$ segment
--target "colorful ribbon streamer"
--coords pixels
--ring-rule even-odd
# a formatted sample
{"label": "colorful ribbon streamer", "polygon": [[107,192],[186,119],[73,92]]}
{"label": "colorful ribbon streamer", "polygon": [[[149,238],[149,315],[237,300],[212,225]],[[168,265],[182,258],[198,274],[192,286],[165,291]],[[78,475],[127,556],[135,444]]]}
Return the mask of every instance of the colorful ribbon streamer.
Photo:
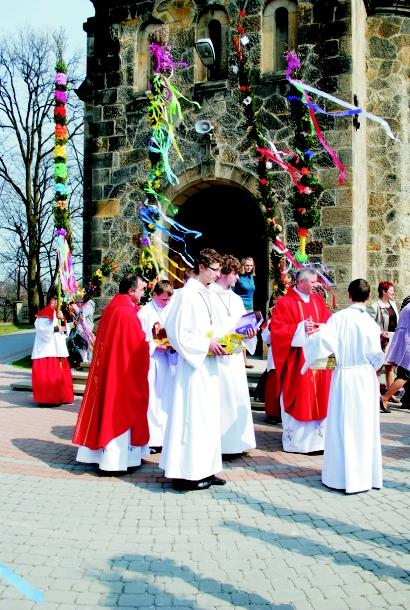
{"label": "colorful ribbon streamer", "polygon": [[271,149],[256,147],[256,150],[264,157],[277,164],[289,174],[297,190],[302,194],[310,194],[313,190],[309,187],[304,185],[300,182],[306,172],[302,173],[297,167],[281,158],[285,155],[291,155],[297,158],[299,158],[297,154],[286,151],[279,151],[274,144],[270,142]]}
{"label": "colorful ribbon streamer", "polygon": [[170,48],[168,46],[155,43],[150,43],[150,53],[153,59],[153,68],[154,72],[158,73],[165,72],[173,72],[176,68],[183,67],[189,67],[185,62],[175,61],[172,57]]}
{"label": "colorful ribbon streamer", "polygon": [[56,240],[55,240],[59,265],[59,269],[61,284],[61,286],[64,292],[69,299],[73,299],[78,287],[77,281],[73,270],[72,257],[70,250],[65,237],[67,232],[63,229],[57,230],[55,232]]}
{"label": "colorful ribbon streamer", "polygon": [[331,158],[334,164],[339,170],[339,176],[338,180],[340,185],[344,182],[346,175],[346,169],[333,149],[328,145],[320,128],[313,109],[313,105],[308,95],[305,90],[306,88],[305,84],[298,80],[292,79],[292,72],[300,67],[300,62],[295,52],[291,51],[285,55],[287,61],[286,78],[301,94],[302,102],[307,106],[311,123],[318,139]]}
{"label": "colorful ribbon streamer", "polygon": [[[6,580],[15,588],[26,597],[31,600],[37,603],[40,603],[44,601],[44,597],[43,593],[38,590],[33,586],[19,576],[4,564],[0,564],[0,576]],[[13,605],[11,603],[10,607]]]}
{"label": "colorful ribbon streamer", "polygon": [[[379,124],[385,131],[388,136],[393,140],[398,142],[400,141],[393,133],[387,121],[371,113],[369,113],[361,108],[307,84],[297,79],[292,79],[292,74],[295,69],[299,69],[301,65],[299,59],[294,51],[290,51],[286,56],[287,63],[286,76],[287,80],[299,90],[307,91],[332,102],[342,107],[344,107],[350,110],[349,114],[359,114]],[[348,114],[336,113],[329,113],[321,109],[318,111],[335,116],[345,116]],[[307,105],[315,106],[311,101],[306,100]]]}

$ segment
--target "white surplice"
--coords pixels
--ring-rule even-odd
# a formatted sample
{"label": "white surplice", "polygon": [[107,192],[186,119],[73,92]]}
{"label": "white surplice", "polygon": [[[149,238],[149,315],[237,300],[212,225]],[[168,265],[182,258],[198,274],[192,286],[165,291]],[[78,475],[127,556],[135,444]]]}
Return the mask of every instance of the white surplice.
{"label": "white surplice", "polygon": [[[324,450],[325,435],[327,418],[319,420],[305,421],[301,421],[295,418],[285,410],[285,406],[283,400],[283,393],[281,393],[280,399],[282,426],[282,445],[285,452],[305,453],[305,454]],[[291,343],[292,347],[303,347],[308,339],[308,336],[305,330],[305,321],[303,320],[298,325]],[[310,296],[303,293],[294,287],[295,291],[306,304],[310,301]]]}
{"label": "white surplice", "polygon": [[152,329],[157,322],[164,328],[171,303],[162,308],[158,307],[153,300],[139,309],[138,315],[150,349],[150,365],[148,377],[149,383],[149,396],[148,419],[150,434],[149,445],[156,447],[162,446],[170,407],[173,395],[175,365],[178,355],[169,351],[159,351],[153,338]]}
{"label": "white surplice", "polygon": [[[223,454],[237,454],[256,447],[255,437],[245,365],[243,353],[239,352],[228,356],[216,356],[220,384],[221,402],[221,445]],[[214,317],[216,330],[215,337],[217,338],[234,330],[234,326],[246,311],[241,297],[230,289],[226,289],[215,283],[210,285],[210,289],[216,298],[214,300]]]}
{"label": "white surplice", "polygon": [[113,472],[126,471],[127,468],[140,466],[142,459],[150,453],[148,445],[138,446],[131,445],[131,430],[127,431],[111,440],[104,448],[95,450],[90,449],[85,446],[80,446],[77,451],[76,461],[89,464],[97,464],[100,470]]}
{"label": "white surplice", "polygon": [[50,358],[52,357],[65,358],[69,356],[66,342],[68,335],[65,333],[55,332],[55,328],[58,324],[58,320],[56,314],[54,315],[53,321],[46,317],[37,317],[34,324],[36,331],[31,358],[35,359]]}
{"label": "white surplice", "polygon": [[169,478],[192,480],[196,481],[214,474],[222,470],[220,420],[220,389],[216,358],[208,355],[214,310],[212,293],[195,278],[191,278],[184,287],[175,292],[166,323],[167,335],[171,344],[179,354],[175,372],[173,400],[169,415],[160,462],[160,467],[165,470],[165,476]]}
{"label": "white surplice", "polygon": [[312,362],[331,353],[335,354],[337,365],[332,377],[325,440],[322,479],[323,484],[331,488],[345,490],[348,494],[382,487],[382,457],[381,453],[379,403],[380,397],[376,371],[382,364],[385,358],[380,346],[380,329],[361,304],[354,304],[347,308],[334,314],[321,328],[319,332],[311,336],[304,348],[306,362],[303,371],[307,369]]}

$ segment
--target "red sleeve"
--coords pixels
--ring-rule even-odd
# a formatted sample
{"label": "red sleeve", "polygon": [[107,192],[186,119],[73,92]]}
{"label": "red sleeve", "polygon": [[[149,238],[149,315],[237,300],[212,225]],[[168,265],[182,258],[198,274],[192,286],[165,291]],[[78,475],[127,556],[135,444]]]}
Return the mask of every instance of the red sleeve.
{"label": "red sleeve", "polygon": [[273,312],[270,325],[271,335],[271,344],[272,352],[275,368],[280,376],[283,367],[288,357],[292,340],[300,320],[295,318],[295,314],[294,309],[289,302],[289,298],[279,299]]}

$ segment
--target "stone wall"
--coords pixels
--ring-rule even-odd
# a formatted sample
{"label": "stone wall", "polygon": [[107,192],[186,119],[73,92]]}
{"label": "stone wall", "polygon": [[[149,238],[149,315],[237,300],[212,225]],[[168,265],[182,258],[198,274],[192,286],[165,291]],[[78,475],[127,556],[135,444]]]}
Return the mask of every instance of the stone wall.
{"label": "stone wall", "polygon": [[[180,72],[178,85],[187,96],[196,98],[201,104],[200,110],[190,107],[184,109],[184,123],[178,126],[177,135],[185,161],[172,157],[173,167],[180,179],[180,186],[168,191],[181,205],[196,183],[212,180],[240,185],[255,195],[257,182],[254,142],[249,135],[242,111],[242,95],[231,70],[226,81],[196,82],[199,72],[193,45],[196,38],[195,25],[209,2],[184,0],[125,2],[107,1],[96,4],[96,16],[88,21],[89,50],[87,76],[80,95],[86,100],[84,249],[84,275],[97,268],[104,255],[111,254],[121,263],[138,261],[138,207],[143,198],[141,187],[148,171],[146,150],[149,133],[146,117],[146,96],[141,86],[141,71],[146,63],[140,41],[142,27],[149,23],[166,22],[175,58],[186,61],[190,68]],[[368,126],[368,140],[364,121],[358,131],[352,129],[352,120],[321,117],[320,124],[329,143],[338,153],[349,171],[343,186],[337,185],[337,173],[324,151],[317,155],[320,179],[326,188],[322,196],[321,225],[313,229],[308,247],[312,260],[321,260],[329,266],[338,286],[343,304],[347,285],[353,275],[365,275],[368,266],[373,284],[382,265],[396,282],[409,281],[408,266],[399,255],[409,248],[405,197],[406,183],[405,162],[378,127]],[[362,104],[366,95],[365,35],[366,17],[362,3],[351,12],[351,2],[342,0],[298,2],[298,51],[304,63],[304,80],[350,102],[355,92]],[[367,19],[369,41],[367,51],[369,101],[374,112],[393,120],[392,128],[405,140],[405,128],[408,122],[403,100],[407,99],[403,79],[408,48],[408,19],[379,16]],[[255,69],[255,92],[262,122],[279,148],[290,148],[293,129],[290,124],[285,97],[288,87],[283,73],[262,75]],[[287,242],[292,249],[297,246],[296,228],[288,201],[291,191],[289,175],[277,171],[277,187]],[[263,1],[250,0],[247,5],[246,29],[252,43],[252,58],[257,66],[261,56],[261,30]],[[215,128],[213,154],[208,155],[193,125],[198,118],[211,120]],[[240,3],[224,0],[217,4],[228,15],[232,34]],[[105,299],[116,290],[114,279],[105,286]],[[368,175],[366,170],[367,149],[370,155]],[[383,171],[381,175],[377,159],[382,163]],[[380,59],[386,51],[387,60]]]}
{"label": "stone wall", "polygon": [[410,130],[410,108],[409,87],[410,65],[410,18],[405,16],[385,15],[377,15],[367,20],[367,110],[386,119],[401,143],[392,143],[382,128],[375,124],[368,124],[368,164],[369,186],[368,227],[369,232],[368,245],[369,277],[373,286],[377,285],[378,281],[386,279],[394,282],[398,290],[398,302],[410,293],[410,178],[409,174],[410,158],[409,136]]}

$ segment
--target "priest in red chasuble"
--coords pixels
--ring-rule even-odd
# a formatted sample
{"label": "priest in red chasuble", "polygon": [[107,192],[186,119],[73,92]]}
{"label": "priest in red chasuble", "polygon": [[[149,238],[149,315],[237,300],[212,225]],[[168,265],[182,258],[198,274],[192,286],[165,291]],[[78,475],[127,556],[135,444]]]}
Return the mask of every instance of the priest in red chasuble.
{"label": "priest in red chasuble", "polygon": [[77,455],[77,461],[98,464],[100,471],[113,472],[125,472],[130,468],[139,466],[143,457],[149,454],[149,432],[147,415],[149,392],[148,387],[149,347],[137,315],[140,299],[144,292],[145,282],[139,277],[128,273],[120,282],[119,292],[105,308],[99,324],[93,358],[85,392],[73,437],[73,443],[80,445]]}
{"label": "priest in red chasuble", "polygon": [[331,376],[331,370],[309,370],[306,374],[300,375],[304,362],[303,346],[309,335],[317,331],[321,323],[325,323],[331,315],[322,297],[312,292],[318,279],[314,269],[305,268],[298,272],[296,285],[289,288],[286,294],[278,300],[271,319],[271,345],[274,364],[276,371],[275,399],[281,410],[283,430],[282,439],[284,451],[306,453],[322,451],[324,447],[324,436]]}

